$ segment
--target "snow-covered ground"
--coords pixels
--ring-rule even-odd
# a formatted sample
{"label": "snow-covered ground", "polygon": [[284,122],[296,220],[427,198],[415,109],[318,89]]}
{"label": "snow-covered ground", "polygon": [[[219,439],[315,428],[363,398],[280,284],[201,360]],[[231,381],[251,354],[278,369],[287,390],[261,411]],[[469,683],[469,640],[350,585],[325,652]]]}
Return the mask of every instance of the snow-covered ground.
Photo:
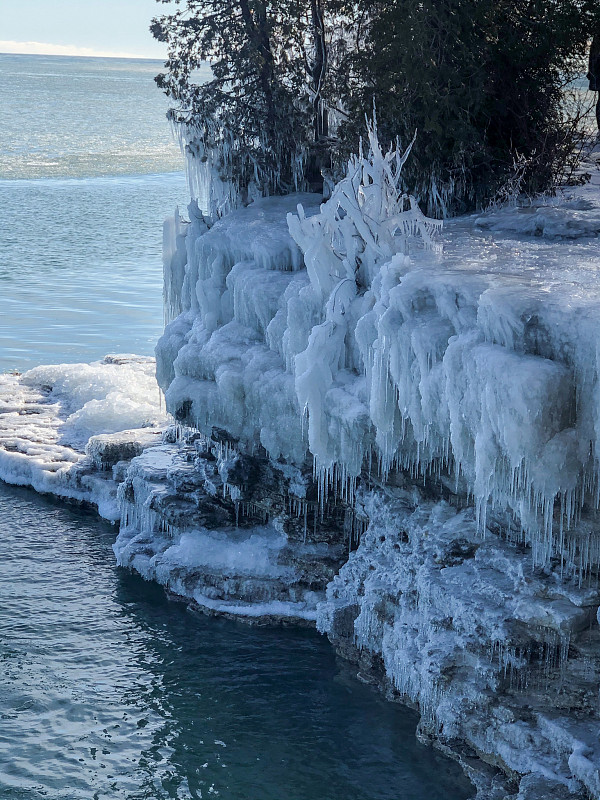
{"label": "snow-covered ground", "polygon": [[194,203],[187,223],[177,215],[165,226],[165,302],[169,323],[157,348],[157,374],[172,420],[164,417],[150,362],[109,357],[101,364],[37,368],[22,376],[0,376],[0,478],[96,505],[106,518],[121,520],[115,550],[118,560],[207,611],[264,620],[315,621],[344,655],[357,659],[367,680],[376,675],[422,710],[422,732],[451,747],[468,767],[475,755],[515,778],[512,790],[476,775],[482,798],[600,797],[600,637],[598,628],[600,532],[600,171],[592,162],[592,182],[543,201],[449,221],[443,230],[398,193],[402,154],[382,154],[373,143],[371,159],[356,159],[327,204],[312,194],[260,200],[208,227]]}
{"label": "snow-covered ground", "polygon": [[[23,374],[10,373],[0,374],[0,479],[14,485],[30,486],[40,492],[96,505],[103,516],[112,521],[119,518],[116,496],[117,485],[109,468],[118,461],[141,453],[143,448],[160,441],[161,429],[168,421],[154,376],[155,364],[152,358],[119,355],[106,357],[102,362],[37,367]],[[103,461],[111,453],[116,454],[111,464]]]}

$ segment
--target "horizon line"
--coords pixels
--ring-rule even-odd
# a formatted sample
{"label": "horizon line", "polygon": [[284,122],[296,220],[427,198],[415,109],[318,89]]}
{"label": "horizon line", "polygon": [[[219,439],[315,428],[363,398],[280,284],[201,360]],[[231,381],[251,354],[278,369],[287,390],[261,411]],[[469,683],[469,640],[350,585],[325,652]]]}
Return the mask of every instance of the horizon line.
{"label": "horizon line", "polygon": [[49,43],[29,41],[0,40],[0,55],[22,55],[27,56],[38,55],[52,57],[108,58],[119,59],[164,61],[166,57],[134,54],[129,52],[114,52],[70,45],[57,45]]}

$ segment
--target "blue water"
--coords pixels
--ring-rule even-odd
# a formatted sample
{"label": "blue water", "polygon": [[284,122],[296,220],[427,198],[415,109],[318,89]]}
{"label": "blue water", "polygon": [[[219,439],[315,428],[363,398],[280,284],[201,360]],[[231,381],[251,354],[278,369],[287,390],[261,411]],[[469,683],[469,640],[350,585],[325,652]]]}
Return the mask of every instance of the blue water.
{"label": "blue water", "polygon": [[[111,546],[116,532],[92,515],[0,484],[0,800],[207,800],[462,800],[473,793],[457,766],[415,741],[416,714],[387,702],[375,690],[356,681],[351,668],[336,659],[327,640],[310,630],[253,628],[231,622],[199,617],[166,600],[161,589],[115,567]],[[160,65],[144,62],[0,56],[1,123],[0,154],[0,369],[24,369],[39,363],[88,361],[110,352],[151,353],[162,326],[160,246],[162,218],[187,197],[180,158],[164,120],[165,104],[151,80]]]}
{"label": "blue water", "polygon": [[113,351],[151,354],[162,329],[162,221],[178,205],[185,206],[187,195],[181,155],[165,119],[166,101],[152,80],[161,62],[28,56],[0,55],[0,210],[0,371],[23,370],[40,363],[91,361]]}
{"label": "blue water", "polygon": [[168,602],[160,588],[115,567],[111,547],[115,531],[91,515],[0,485],[0,797],[4,800],[178,799],[215,797],[232,800],[463,800],[471,789],[456,765],[415,741],[416,714],[385,701],[377,691],[358,682],[349,668],[337,661],[327,641],[311,630],[254,628],[242,624],[194,615],[178,604]]}

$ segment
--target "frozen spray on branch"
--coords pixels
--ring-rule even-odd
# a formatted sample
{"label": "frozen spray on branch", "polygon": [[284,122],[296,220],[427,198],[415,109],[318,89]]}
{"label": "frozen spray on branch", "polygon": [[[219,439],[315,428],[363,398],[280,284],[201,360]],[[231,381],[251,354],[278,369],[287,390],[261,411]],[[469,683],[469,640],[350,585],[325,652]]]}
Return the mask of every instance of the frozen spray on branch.
{"label": "frozen spray on branch", "polygon": [[[428,218],[422,214],[415,199],[402,191],[402,168],[410,154],[416,135],[403,153],[397,146],[384,153],[378,141],[376,119],[367,124],[369,149],[365,156],[362,149],[349,160],[346,177],[336,185],[331,196],[321,207],[320,214],[306,217],[302,205],[298,205],[298,216],[288,213],[287,220],[291,235],[301,248],[313,290],[323,305],[325,320],[312,328],[306,349],[297,355],[295,361],[295,384],[299,402],[308,418],[309,446],[315,460],[315,470],[323,481],[333,479],[332,471],[339,460],[344,484],[359,475],[363,454],[359,448],[346,459],[339,452],[339,444],[327,434],[328,424],[324,398],[333,385],[335,373],[346,368],[362,371],[361,364],[352,359],[345,345],[351,319],[355,323],[381,296],[391,282],[397,282],[398,271],[407,268],[409,239],[419,237],[426,248],[435,249],[434,235],[443,227],[441,221]],[[384,276],[380,273],[383,264],[389,264]]]}

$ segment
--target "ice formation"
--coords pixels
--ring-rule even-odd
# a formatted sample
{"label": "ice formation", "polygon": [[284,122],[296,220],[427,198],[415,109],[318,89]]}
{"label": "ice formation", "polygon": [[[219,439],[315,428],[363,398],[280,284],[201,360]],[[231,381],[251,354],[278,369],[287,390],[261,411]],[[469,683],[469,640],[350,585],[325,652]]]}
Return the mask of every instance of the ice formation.
{"label": "ice formation", "polygon": [[[230,213],[244,202],[251,202],[262,196],[258,185],[254,183],[242,192],[234,181],[224,179],[223,174],[235,159],[236,146],[234,130],[225,131],[215,138],[220,140],[218,144],[212,146],[205,143],[205,131],[198,130],[193,125],[179,124],[172,121],[172,133],[178,141],[184,161],[189,192],[193,201],[207,218],[214,221]],[[296,185],[301,185],[305,155],[299,152],[294,170]]]}
{"label": "ice formation", "polygon": [[[154,375],[155,359],[136,356],[114,355],[92,364],[68,364],[37,367],[23,374],[0,374],[0,479],[12,484],[30,486],[38,491],[97,505],[103,516],[113,520],[119,516],[116,494],[117,485],[106,470],[119,460],[139,455],[144,448],[160,441],[161,429],[168,421]],[[111,452],[115,458],[110,465],[105,461]]]}
{"label": "ice formation", "polygon": [[[597,280],[600,225],[600,179],[568,195],[530,205],[441,223],[425,218],[401,188],[405,152],[382,152],[371,130],[369,151],[349,161],[347,175],[324,204],[315,194],[259,199],[218,219],[205,216],[197,197],[189,207],[189,222],[177,215],[165,224],[165,332],[157,347],[156,373],[175,424],[167,424],[149,363],[131,358],[84,366],[41,367],[22,376],[0,376],[0,475],[12,482],[95,504],[103,515],[119,522],[116,559],[206,612],[253,619],[317,623],[342,654],[358,661],[364,680],[377,680],[421,709],[421,732],[445,743],[472,772],[482,800],[541,800],[600,795],[598,573],[600,558],[600,293]],[[483,780],[475,755],[521,781],[518,788]]]}
{"label": "ice formation", "polygon": [[297,476],[290,469],[274,467],[265,459],[237,454],[221,441],[205,439],[192,430],[171,427],[165,435],[165,442],[133,459],[119,488],[120,530],[114,548],[118,563],[134,569],[146,578],[158,580],[173,594],[185,598],[204,613],[216,613],[247,619],[290,621],[315,623],[317,603],[325,599],[325,588],[345,558],[345,544],[308,541],[301,521],[286,520],[289,487]]}
{"label": "ice formation", "polygon": [[553,572],[536,573],[518,549],[494,535],[482,540],[472,508],[461,511],[444,502],[434,503],[408,483],[360,495],[359,502],[371,522],[359,545],[327,589],[327,601],[319,606],[318,624],[342,654],[358,660],[362,670],[382,669],[400,695],[416,704],[421,712],[421,733],[450,741],[465,741],[509,772],[537,774],[537,793],[523,797],[564,798],[586,786],[592,797],[600,796],[600,740],[596,713],[600,659],[597,630],[592,627],[600,597],[598,586],[582,588],[562,580],[558,566]]}
{"label": "ice formation", "polygon": [[[366,676],[379,674],[422,711],[421,732],[451,745],[469,770],[470,752],[522,779],[517,798],[600,797],[598,722],[598,616],[600,405],[600,292],[597,285],[600,181],[550,200],[447,222],[442,233],[400,190],[403,152],[383,153],[371,134],[370,152],[350,161],[347,176],[324,204],[309,196],[262,199],[211,224],[192,203],[189,225],[176,218],[166,228],[174,259],[166,262],[165,283],[171,321],[157,347],[158,378],[174,417],[223,449],[218,458],[266,458],[276,471],[297,470],[275,490],[265,485],[262,502],[272,520],[302,519],[306,543],[316,540],[337,512],[337,531],[329,541],[344,540],[350,556],[318,604],[317,622],[342,654],[357,660]],[[507,798],[508,788],[483,783],[474,771],[482,798]],[[226,491],[244,520],[244,481]]]}
{"label": "ice formation", "polygon": [[[401,169],[408,152],[382,152],[371,129],[369,152],[350,161],[347,176],[321,206],[310,196],[260,200],[209,227],[194,204],[186,231],[177,217],[167,230],[176,254],[166,269],[166,295],[172,320],[157,348],[158,378],[174,416],[208,433],[216,425],[248,448],[263,447],[271,458],[299,465],[311,457],[324,497],[332,487],[348,498],[365,467],[385,477],[393,467],[408,470],[418,479],[438,478],[475,503],[481,533],[490,514],[514,516],[513,536],[532,545],[534,563],[544,565],[559,556],[566,568],[586,575],[599,560],[600,541],[595,534],[576,532],[582,509],[595,514],[599,504],[598,455],[600,451],[599,314],[592,269],[595,255],[586,238],[599,226],[596,211],[579,223],[577,244],[560,246],[545,263],[543,247],[511,247],[510,231],[524,212],[514,209],[478,218],[474,225],[507,229],[501,245],[483,237],[461,236],[461,223],[450,224],[443,255],[437,245],[440,223],[423,217],[415,202],[401,192]],[[589,208],[590,200],[581,199],[554,205],[564,221],[573,208]]]}

